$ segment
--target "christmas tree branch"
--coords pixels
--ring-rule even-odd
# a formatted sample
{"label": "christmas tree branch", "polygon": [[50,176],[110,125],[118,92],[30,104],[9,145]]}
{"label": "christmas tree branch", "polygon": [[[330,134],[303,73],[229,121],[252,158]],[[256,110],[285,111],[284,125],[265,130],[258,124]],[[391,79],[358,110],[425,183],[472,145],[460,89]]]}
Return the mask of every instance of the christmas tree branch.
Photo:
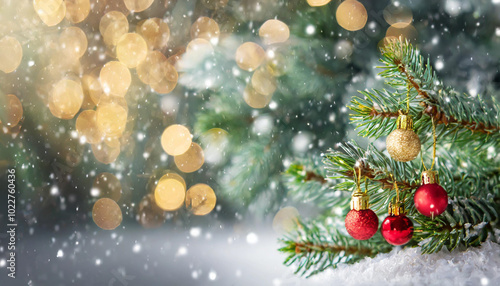
{"label": "christmas tree branch", "polygon": [[[486,102],[479,96],[473,97],[459,94],[450,88],[444,87],[432,69],[430,63],[424,64],[423,58],[411,44],[404,42],[395,42],[384,48],[382,61],[385,65],[381,74],[394,89],[393,91],[381,90],[361,91],[362,97],[357,96],[353,98],[349,107],[353,112],[350,119],[361,128],[360,134],[364,136],[377,137],[388,135],[395,127],[395,120],[400,110],[406,110],[408,82],[411,86],[410,99],[410,114],[414,117],[416,132],[422,135],[429,132],[432,118],[444,136],[451,135],[448,140],[465,143],[471,142],[471,133],[466,131],[471,131],[475,141],[479,141],[483,144],[498,144],[500,137],[500,105],[492,98],[488,98]],[[425,140],[428,136],[420,136]],[[479,146],[475,146],[477,150]]]}
{"label": "christmas tree branch", "polygon": [[451,200],[447,209],[443,214],[438,217],[433,219],[420,215],[413,217],[417,224],[414,237],[421,244],[423,253],[431,253],[439,251],[445,246],[451,251],[460,245],[467,246],[478,246],[487,239],[489,235],[495,235],[494,230],[499,219],[499,213],[500,205],[490,200],[474,198],[455,197]]}
{"label": "christmas tree branch", "polygon": [[300,223],[298,230],[294,234],[290,234],[285,238],[280,240],[284,246],[278,250],[288,254],[284,264],[288,266],[293,265],[297,267],[295,273],[310,276],[317,274],[331,267],[335,268],[340,263],[354,263],[366,257],[372,257],[379,253],[389,252],[393,247],[385,243],[381,235],[377,234],[369,240],[359,241],[341,233],[334,225],[326,225],[321,222]]}

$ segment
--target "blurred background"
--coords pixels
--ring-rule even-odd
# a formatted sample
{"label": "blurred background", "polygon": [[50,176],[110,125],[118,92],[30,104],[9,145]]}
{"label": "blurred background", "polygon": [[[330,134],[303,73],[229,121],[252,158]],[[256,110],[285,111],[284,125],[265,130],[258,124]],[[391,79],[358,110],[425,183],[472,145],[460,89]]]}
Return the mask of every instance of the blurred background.
{"label": "blurred background", "polygon": [[[0,0],[0,174],[2,193],[0,212],[0,264],[2,285],[181,285],[308,285],[282,264],[285,257],[278,252],[278,239],[292,229],[296,220],[314,217],[323,211],[307,188],[326,186],[323,178],[312,175],[322,173],[321,154],[339,143],[358,136],[349,124],[347,103],[358,90],[384,87],[376,69],[381,48],[389,40],[401,37],[413,42],[429,58],[444,83],[472,96],[487,94],[498,98],[500,45],[500,0],[383,1],[277,0],[135,0]],[[16,171],[17,280],[7,278],[7,169]],[[308,184],[300,184],[290,172],[299,172]],[[383,149],[384,139],[374,143]],[[309,166],[311,172],[293,166]]]}

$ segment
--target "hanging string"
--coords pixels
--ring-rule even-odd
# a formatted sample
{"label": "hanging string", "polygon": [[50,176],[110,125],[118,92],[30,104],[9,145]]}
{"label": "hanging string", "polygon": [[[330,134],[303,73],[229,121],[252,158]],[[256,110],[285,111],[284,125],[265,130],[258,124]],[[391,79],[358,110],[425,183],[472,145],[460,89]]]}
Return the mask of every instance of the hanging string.
{"label": "hanging string", "polygon": [[390,174],[391,179],[392,177],[394,189],[396,190],[396,203],[399,203],[400,202],[399,195],[399,189],[397,185],[397,182],[394,177],[393,174]]}
{"label": "hanging string", "polygon": [[408,115],[410,111],[410,96],[411,86],[412,88],[410,81],[408,81],[407,86],[407,109],[406,114]]}
{"label": "hanging string", "polygon": [[[361,177],[361,167],[356,168],[356,167],[355,166],[354,173],[356,177],[356,182],[357,190],[360,191],[361,191],[360,185]],[[356,169],[358,170],[358,172],[356,175]]]}
{"label": "hanging string", "polygon": [[[433,117],[431,117],[432,126],[433,140],[433,149],[432,158],[432,162],[430,170],[432,171],[433,168],[435,164],[436,158],[436,149],[437,139],[436,130]],[[421,155],[421,161],[425,171],[429,170],[427,169],[423,160],[422,153]]]}

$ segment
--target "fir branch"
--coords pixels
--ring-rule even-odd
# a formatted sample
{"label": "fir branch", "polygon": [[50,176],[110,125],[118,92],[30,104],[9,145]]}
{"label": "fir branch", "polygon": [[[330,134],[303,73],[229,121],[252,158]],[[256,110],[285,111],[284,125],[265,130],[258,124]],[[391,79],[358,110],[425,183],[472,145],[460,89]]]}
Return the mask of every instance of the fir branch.
{"label": "fir branch", "polygon": [[300,224],[297,232],[279,241],[284,245],[279,251],[289,254],[284,263],[286,266],[295,265],[297,268],[295,272],[304,275],[311,276],[319,273],[330,267],[336,268],[339,263],[345,263],[352,264],[366,257],[372,257],[379,253],[389,252],[393,247],[385,242],[382,236],[378,233],[369,240],[361,241],[355,239],[342,233],[332,225],[326,225],[321,222],[313,222],[305,224]]}
{"label": "fir branch", "polygon": [[[386,46],[382,51],[383,56],[381,61],[386,65],[381,75],[390,76],[394,75],[394,68],[400,73],[400,77],[396,77],[390,82],[398,86],[405,85],[409,82],[419,96],[420,104],[423,109],[423,113],[433,118],[436,124],[453,125],[457,125],[464,129],[489,135],[500,133],[500,122],[498,118],[500,111],[500,106],[494,102],[490,109],[480,96],[472,97],[456,93],[453,89],[444,87],[433,70],[428,60],[426,65],[423,58],[413,46],[409,42],[395,41]],[[399,80],[403,82],[394,83]],[[476,112],[478,108],[480,112]]]}
{"label": "fir branch", "polygon": [[456,197],[449,201],[449,205],[446,211],[438,217],[433,219],[420,215],[413,217],[418,225],[415,229],[415,233],[414,238],[419,241],[422,248],[422,253],[432,253],[441,250],[444,246],[450,251],[461,245],[466,246],[478,246],[487,239],[489,235],[494,235],[494,228],[498,222],[499,216],[500,205],[487,199]]}

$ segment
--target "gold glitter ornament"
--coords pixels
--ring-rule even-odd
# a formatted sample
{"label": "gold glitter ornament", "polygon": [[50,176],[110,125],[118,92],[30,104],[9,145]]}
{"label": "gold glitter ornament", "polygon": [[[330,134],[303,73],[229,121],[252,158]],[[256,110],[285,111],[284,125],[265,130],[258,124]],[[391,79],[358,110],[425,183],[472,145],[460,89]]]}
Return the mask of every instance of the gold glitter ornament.
{"label": "gold glitter ornament", "polygon": [[387,149],[390,155],[394,160],[402,162],[407,162],[412,160],[416,158],[420,151],[421,147],[421,143],[417,134],[413,130],[413,121],[409,115],[399,115],[397,121],[397,129],[391,132],[387,138],[386,143]]}

